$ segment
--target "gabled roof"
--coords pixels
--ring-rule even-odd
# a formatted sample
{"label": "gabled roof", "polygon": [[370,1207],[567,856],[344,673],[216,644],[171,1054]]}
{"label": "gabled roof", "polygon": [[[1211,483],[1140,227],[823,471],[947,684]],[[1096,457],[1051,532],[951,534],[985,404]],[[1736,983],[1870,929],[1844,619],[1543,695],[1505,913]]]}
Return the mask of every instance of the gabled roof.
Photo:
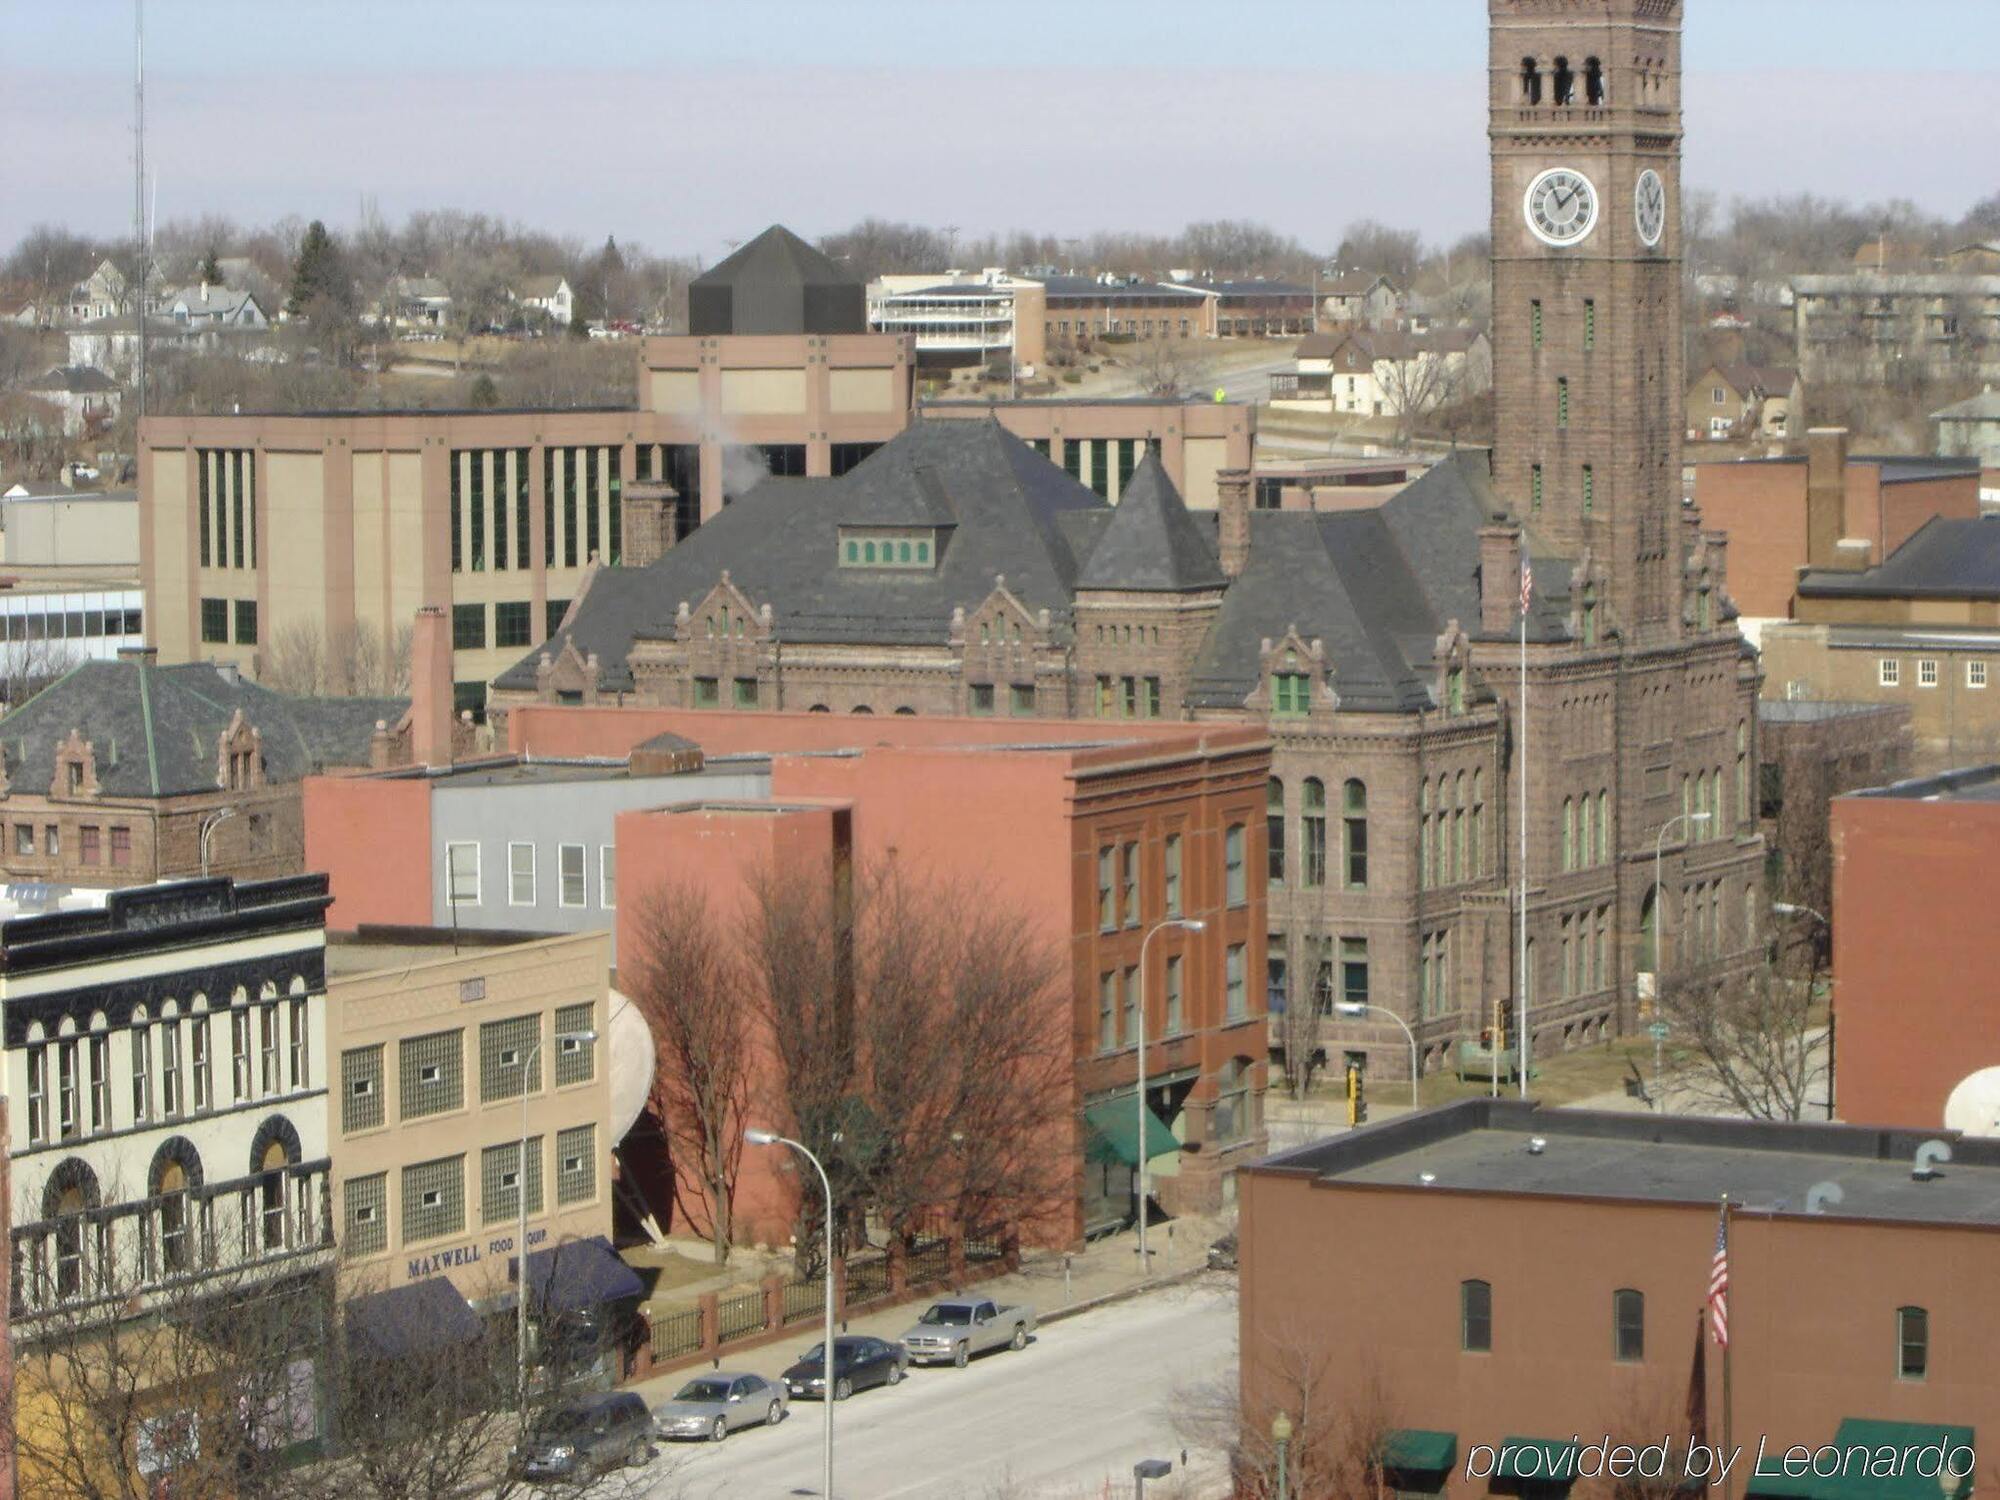
{"label": "gabled roof", "polygon": [[1748,361],[1711,366],[1712,370],[1729,386],[1740,394],[1748,396],[1767,396],[1788,394],[1797,377],[1796,370],[1784,367],[1760,365]]}
{"label": "gabled roof", "polygon": [[1797,589],[1802,596],[1927,597],[2000,598],[2000,518],[1957,519],[1933,517],[1880,564],[1853,573],[1820,568],[1802,575]]}
{"label": "gabled roof", "polygon": [[218,740],[239,708],[260,735],[268,782],[291,782],[326,766],[367,766],[371,736],[378,721],[394,726],[408,708],[407,700],[298,698],[278,694],[205,663],[161,667],[118,661],[86,662],[0,719],[0,750],[12,787],[24,793],[45,791],[55,777],[55,748],[75,730],[94,745],[98,785],[105,796],[155,797],[210,791],[217,788]]}
{"label": "gabled roof", "polygon": [[119,390],[118,385],[108,375],[92,366],[80,365],[57,366],[27,384],[27,390],[61,392],[71,394],[92,394]]}
{"label": "gabled roof", "polygon": [[[1110,517],[1104,501],[993,421],[919,420],[846,474],[835,478],[765,479],[645,569],[603,568],[557,635],[495,679],[502,688],[533,689],[540,654],[557,656],[570,641],[584,657],[595,651],[606,687],[630,685],[627,657],[635,639],[672,639],[678,605],[698,606],[727,570],[732,584],[759,606],[770,605],[777,635],[792,642],[944,644],[956,608],[972,611],[992,593],[997,576],[1029,610],[1047,608],[1058,623],[1068,620],[1081,563],[1096,538],[1091,524]],[[931,569],[875,569],[840,565],[839,545],[842,526],[932,526],[941,532]]]}
{"label": "gabled roof", "polygon": [[1989,388],[1981,393],[1931,413],[1932,420],[1973,421],[2000,421],[2000,393]]}
{"label": "gabled roof", "polygon": [[566,284],[566,278],[559,274],[526,276],[513,287],[514,296],[520,299],[544,299],[557,296]]}
{"label": "gabled roof", "polygon": [[1211,536],[1191,516],[1156,454],[1149,451],[1123,490],[1119,504],[1106,521],[1077,579],[1077,589],[1158,592],[1187,592],[1222,588],[1225,584]]}

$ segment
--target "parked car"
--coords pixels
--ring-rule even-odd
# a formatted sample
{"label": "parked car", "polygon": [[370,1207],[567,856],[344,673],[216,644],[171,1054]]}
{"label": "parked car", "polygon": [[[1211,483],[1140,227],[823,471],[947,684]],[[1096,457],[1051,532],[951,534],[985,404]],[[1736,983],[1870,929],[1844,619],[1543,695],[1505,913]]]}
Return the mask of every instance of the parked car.
{"label": "parked car", "polygon": [[[854,1391],[876,1386],[893,1386],[902,1379],[911,1357],[904,1347],[876,1338],[856,1335],[836,1337],[834,1363],[834,1400],[846,1400]],[[791,1396],[804,1399],[824,1398],[824,1345],[816,1345],[785,1371],[782,1378]]]}
{"label": "parked car", "polygon": [[901,1340],[912,1361],[921,1364],[950,1363],[963,1369],[971,1356],[1002,1347],[1024,1349],[1035,1328],[1034,1312],[1024,1306],[997,1305],[989,1299],[945,1299],[933,1303]]}
{"label": "parked car", "polygon": [[719,1442],[735,1429],[758,1424],[774,1426],[785,1418],[789,1398],[783,1385],[759,1375],[718,1371],[688,1380],[670,1400],[654,1408],[651,1416],[658,1435],[668,1439],[701,1438]]}
{"label": "parked car", "polygon": [[652,1421],[641,1398],[632,1392],[608,1392],[568,1400],[536,1419],[515,1453],[521,1475],[529,1479],[565,1479],[596,1476],[615,1468],[643,1463],[651,1456]]}
{"label": "parked car", "polygon": [[1238,1266],[1238,1240],[1236,1231],[1231,1231],[1212,1242],[1207,1253],[1208,1268],[1214,1270],[1236,1270]]}

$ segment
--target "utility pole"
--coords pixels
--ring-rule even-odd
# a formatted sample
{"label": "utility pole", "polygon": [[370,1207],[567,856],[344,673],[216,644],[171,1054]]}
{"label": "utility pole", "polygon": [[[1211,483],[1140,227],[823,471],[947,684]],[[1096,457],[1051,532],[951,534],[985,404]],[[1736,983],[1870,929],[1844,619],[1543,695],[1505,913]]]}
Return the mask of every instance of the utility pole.
{"label": "utility pole", "polygon": [[146,415],[146,297],[148,250],[145,210],[144,167],[143,0],[134,0],[135,46],[134,117],[134,215],[137,285],[133,301],[135,316],[136,350],[135,383],[136,410],[134,447],[136,456],[138,430]]}

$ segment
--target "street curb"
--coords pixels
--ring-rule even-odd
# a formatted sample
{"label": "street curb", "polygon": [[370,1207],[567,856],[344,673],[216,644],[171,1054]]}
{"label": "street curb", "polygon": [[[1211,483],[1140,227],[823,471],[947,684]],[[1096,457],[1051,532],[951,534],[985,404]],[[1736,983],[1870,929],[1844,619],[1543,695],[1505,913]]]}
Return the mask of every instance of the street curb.
{"label": "street curb", "polygon": [[1207,1273],[1210,1267],[1199,1266],[1096,1296],[1077,1303],[1068,1304],[1044,1314],[1038,1313],[1036,1319],[1038,1327],[1067,1319],[1098,1308],[1123,1302],[1155,1291],[1190,1282]]}

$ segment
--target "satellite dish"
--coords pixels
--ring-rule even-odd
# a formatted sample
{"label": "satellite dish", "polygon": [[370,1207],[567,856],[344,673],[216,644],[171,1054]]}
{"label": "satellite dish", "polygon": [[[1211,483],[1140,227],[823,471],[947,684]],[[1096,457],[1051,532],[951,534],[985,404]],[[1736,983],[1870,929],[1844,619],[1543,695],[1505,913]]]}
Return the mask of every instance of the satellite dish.
{"label": "satellite dish", "polygon": [[1953,1089],[1946,1102],[1943,1120],[1944,1128],[1959,1132],[1969,1137],[2000,1137],[2000,1066],[1982,1068],[1967,1076]]}

